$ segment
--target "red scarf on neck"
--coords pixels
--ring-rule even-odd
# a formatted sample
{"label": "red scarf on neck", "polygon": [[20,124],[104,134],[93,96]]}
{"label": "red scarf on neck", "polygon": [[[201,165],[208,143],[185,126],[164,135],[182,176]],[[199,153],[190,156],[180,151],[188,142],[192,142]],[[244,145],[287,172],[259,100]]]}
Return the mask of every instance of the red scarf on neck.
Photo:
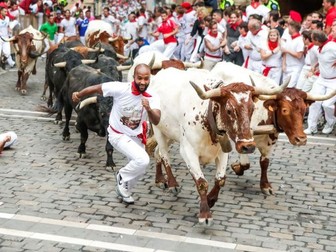
{"label": "red scarf on neck", "polygon": [[184,13],[189,13],[194,10],[192,9],[194,8],[191,8],[185,11],[187,12]]}
{"label": "red scarf on neck", "polygon": [[132,94],[136,96],[141,95],[141,93],[144,97],[152,97],[151,95],[146,92],[142,92],[142,93],[139,91],[138,90],[135,85],[135,83],[133,80],[131,90],[132,90]]}
{"label": "red scarf on neck", "polygon": [[325,42],[320,46],[319,46],[318,50],[320,54],[322,50],[325,45],[329,42],[331,41],[329,40],[328,40]]}
{"label": "red scarf on neck", "polygon": [[278,47],[278,41],[273,41],[275,42],[269,41],[268,42],[268,46],[271,51],[272,51]]}
{"label": "red scarf on neck", "polygon": [[293,35],[291,35],[292,40],[293,40],[301,35],[299,34],[301,33],[297,33]]}
{"label": "red scarf on neck", "polygon": [[216,38],[218,34],[219,33],[213,33],[210,31],[207,33],[212,37]]}
{"label": "red scarf on neck", "polygon": [[311,49],[314,45],[314,43],[310,43],[307,48],[307,51]]}
{"label": "red scarf on neck", "polygon": [[251,6],[255,9],[259,7],[260,6],[260,2],[254,2],[250,4],[252,5]]}
{"label": "red scarf on neck", "polygon": [[240,25],[240,22],[237,21],[236,23],[230,24],[230,27],[234,30],[236,31],[238,26]]}

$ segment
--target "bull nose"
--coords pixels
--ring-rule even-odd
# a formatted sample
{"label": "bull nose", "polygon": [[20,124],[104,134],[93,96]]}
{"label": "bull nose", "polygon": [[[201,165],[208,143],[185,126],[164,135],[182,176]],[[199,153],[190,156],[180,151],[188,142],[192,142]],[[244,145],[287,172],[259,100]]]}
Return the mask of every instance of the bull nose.
{"label": "bull nose", "polygon": [[254,152],[256,147],[254,146],[256,145],[250,144],[246,145],[243,145],[241,149],[241,153],[244,154],[249,154]]}
{"label": "bull nose", "polygon": [[296,145],[301,146],[301,145],[305,145],[307,141],[307,137],[295,137],[295,139]]}

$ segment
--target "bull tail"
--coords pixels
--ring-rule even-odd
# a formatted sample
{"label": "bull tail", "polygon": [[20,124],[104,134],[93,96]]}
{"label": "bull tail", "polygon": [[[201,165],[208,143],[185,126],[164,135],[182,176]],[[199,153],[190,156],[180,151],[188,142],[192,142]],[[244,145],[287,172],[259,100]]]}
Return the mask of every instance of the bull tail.
{"label": "bull tail", "polygon": [[154,151],[157,145],[157,142],[155,138],[153,128],[151,122],[150,124],[150,128],[149,126],[150,130],[149,131],[147,140],[145,148],[147,153],[148,153],[149,156],[154,156]]}

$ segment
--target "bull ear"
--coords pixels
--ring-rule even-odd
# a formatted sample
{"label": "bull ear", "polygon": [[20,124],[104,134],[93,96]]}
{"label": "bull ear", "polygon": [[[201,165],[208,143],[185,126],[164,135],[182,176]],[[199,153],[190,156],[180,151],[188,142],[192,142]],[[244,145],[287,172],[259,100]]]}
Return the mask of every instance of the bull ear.
{"label": "bull ear", "polygon": [[278,109],[277,108],[276,100],[268,100],[263,103],[265,104],[263,104],[266,109],[272,112],[273,112]]}

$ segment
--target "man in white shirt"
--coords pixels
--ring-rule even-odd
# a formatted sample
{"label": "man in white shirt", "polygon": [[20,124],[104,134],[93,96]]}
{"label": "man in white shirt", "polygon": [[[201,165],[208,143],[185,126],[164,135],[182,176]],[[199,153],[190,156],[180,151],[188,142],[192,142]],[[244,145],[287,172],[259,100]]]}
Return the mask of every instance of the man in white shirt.
{"label": "man in white shirt", "polygon": [[[310,92],[314,95],[324,95],[336,90],[336,42],[327,39],[327,35],[322,31],[316,31],[318,30],[312,32],[312,39],[313,43],[319,47],[318,50],[319,75]],[[309,107],[308,124],[308,128],[304,132],[307,134],[312,134],[317,133],[317,126],[318,120],[322,113],[322,109],[324,110],[325,120],[326,118],[326,123],[322,131],[323,134],[330,134],[333,130],[336,123],[336,118],[334,114],[336,100],[336,96],[324,101],[317,101]]]}
{"label": "man in white shirt", "polygon": [[139,11],[139,16],[137,20],[138,37],[141,37],[147,40],[148,40],[148,23],[147,18],[145,14],[145,9],[141,8]]}
{"label": "man in white shirt", "polygon": [[[15,66],[15,63],[12,58],[10,54],[11,54],[10,47],[10,43],[6,42],[1,39],[0,40],[0,49],[1,59],[1,63],[4,69],[6,60],[7,62],[11,68]],[[7,9],[2,7],[0,7],[0,36],[4,38],[4,39],[8,39],[9,37],[9,29],[10,31],[9,25],[10,21],[8,16],[7,15]]]}
{"label": "man in white shirt", "polygon": [[263,4],[259,1],[261,0],[252,0],[250,6],[249,4],[246,8],[246,15],[248,19],[250,15],[255,14],[261,15],[263,18],[262,22],[264,22],[268,20],[270,10]]}
{"label": "man in white shirt", "polygon": [[76,20],[73,16],[72,18],[71,15],[70,10],[66,10],[65,13],[65,18],[61,21],[60,26],[60,33],[64,33],[64,37],[78,36],[78,30],[76,24]]}

